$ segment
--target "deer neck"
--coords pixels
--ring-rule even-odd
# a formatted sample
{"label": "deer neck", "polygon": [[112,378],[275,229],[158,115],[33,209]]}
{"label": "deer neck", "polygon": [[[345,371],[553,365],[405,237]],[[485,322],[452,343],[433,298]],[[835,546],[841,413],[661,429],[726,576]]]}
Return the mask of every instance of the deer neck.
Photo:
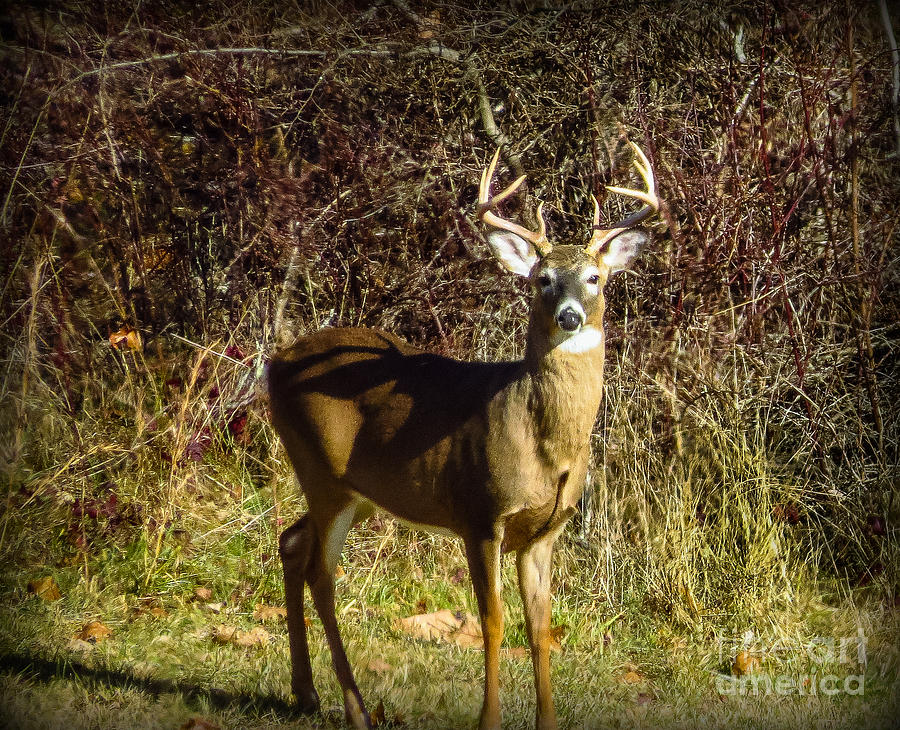
{"label": "deer neck", "polygon": [[536,434],[546,449],[558,451],[561,458],[573,457],[585,447],[602,398],[604,357],[605,351],[601,312],[590,320],[598,325],[587,325],[582,332],[561,342],[555,341],[545,326],[539,326],[532,318],[525,360],[529,406]]}

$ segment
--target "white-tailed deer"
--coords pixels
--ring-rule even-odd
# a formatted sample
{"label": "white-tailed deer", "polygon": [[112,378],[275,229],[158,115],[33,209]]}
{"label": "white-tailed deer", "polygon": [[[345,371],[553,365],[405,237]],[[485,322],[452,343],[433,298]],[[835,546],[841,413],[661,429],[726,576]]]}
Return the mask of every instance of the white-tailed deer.
{"label": "white-tailed deer", "polygon": [[604,353],[604,286],[609,275],[627,268],[648,236],[630,228],[658,210],[653,174],[645,155],[632,143],[647,190],[608,189],[644,201],[643,209],[610,227],[601,229],[596,198],[593,232],[587,245],[553,245],[547,240],[540,206],[536,233],[495,214],[497,204],[514,193],[524,176],[492,198],[489,191],[498,155],[481,177],[478,216],[492,231],[486,236],[492,252],[509,271],[528,278],[533,292],[525,356],[518,362],[464,362],[422,351],[383,331],[359,328],[324,329],[303,338],[270,359],[268,377],[272,418],[307,499],[309,512],[280,536],[292,667],[292,689],[302,710],[314,713],[320,705],[312,678],[304,614],[304,586],[308,584],[323,626],[342,691],[347,721],[357,728],[371,727],[339,634],[334,603],[334,572],[349,529],[377,507],[418,526],[448,530],[462,538],[479,609],[485,648],[485,686],[480,728],[500,728],[498,675],[503,619],[500,591],[500,559],[503,552],[515,551],[537,691],[537,727],[557,727],[550,683],[549,649],[551,560],[554,541],[575,509],[584,487],[589,457],[589,439],[602,396]]}

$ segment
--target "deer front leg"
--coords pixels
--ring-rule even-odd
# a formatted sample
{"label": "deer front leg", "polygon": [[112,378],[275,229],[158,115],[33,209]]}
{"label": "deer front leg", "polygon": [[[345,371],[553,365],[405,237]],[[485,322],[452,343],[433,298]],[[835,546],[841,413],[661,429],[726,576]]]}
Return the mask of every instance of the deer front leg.
{"label": "deer front leg", "polygon": [[536,726],[539,730],[554,730],[557,726],[551,686],[549,657],[550,639],[549,635],[551,618],[550,585],[553,545],[555,538],[555,534],[536,541],[519,551],[517,555],[517,569],[525,616],[526,630],[531,650],[537,699]]}
{"label": "deer front leg", "polygon": [[479,608],[482,631],[484,639],[485,665],[484,699],[479,724],[480,730],[500,729],[499,677],[499,651],[503,633],[503,612],[500,597],[500,549],[501,543],[499,539],[476,539],[466,542],[466,550],[472,582]]}

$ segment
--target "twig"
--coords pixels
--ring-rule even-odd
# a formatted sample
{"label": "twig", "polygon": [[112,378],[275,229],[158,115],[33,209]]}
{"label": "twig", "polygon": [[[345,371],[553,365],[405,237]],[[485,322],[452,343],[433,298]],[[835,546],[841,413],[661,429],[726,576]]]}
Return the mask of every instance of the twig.
{"label": "twig", "polygon": [[717,164],[723,164],[728,144],[728,136],[740,120],[747,108],[763,71],[761,70],[751,81],[747,87],[733,114],[729,125],[726,129],[721,138],[719,152],[717,158]]}
{"label": "twig", "polygon": [[[857,80],[854,47],[853,24],[848,22],[847,42],[850,67],[850,87],[851,113],[848,127],[851,170],[851,205],[850,212],[851,234],[854,258],[854,270],[858,301],[857,314],[859,321],[857,341],[867,393],[870,401],[874,423],[878,436],[878,454],[884,454],[884,430],[875,376],[874,356],[870,330],[871,318],[869,299],[864,295],[862,275],[859,224],[859,156],[857,146],[857,129],[858,99]],[[880,0],[883,18],[889,20],[884,0]],[[896,113],[896,96],[894,100]]]}
{"label": "twig", "polygon": [[[65,89],[87,77],[99,74],[193,56],[240,55],[263,55],[289,57],[324,57],[336,55],[329,51],[314,49],[275,49],[259,47],[221,47],[208,49],[188,49],[127,61],[123,61],[83,71],[49,93],[45,103],[45,108],[52,98]],[[479,112],[486,133],[495,144],[509,146],[509,140],[498,128],[494,119],[486,89],[478,71],[471,62],[463,59],[460,53],[440,43],[432,43],[403,53],[386,47],[347,49],[336,54],[338,58],[357,56],[373,56],[378,57],[431,55],[446,61],[464,64],[467,76],[475,78],[478,89]],[[516,176],[522,175],[524,170],[520,157],[508,151],[506,160]]]}
{"label": "twig", "polygon": [[284,283],[276,305],[273,327],[273,338],[276,343],[281,344],[282,340],[280,335],[282,328],[284,314],[288,301],[292,296],[299,278],[300,270],[300,245],[299,241],[292,249],[290,257],[287,266]]}
{"label": "twig", "polygon": [[417,27],[421,28],[425,26],[425,22],[421,16],[414,12],[404,0],[392,0],[393,5],[396,7],[414,23]]}
{"label": "twig", "polygon": [[900,156],[900,53],[894,33],[891,19],[888,10],[886,0],[879,0],[880,13],[892,58],[892,76],[893,94],[892,99],[893,119],[897,148],[894,154]]}
{"label": "twig", "polygon": [[743,64],[747,62],[747,57],[744,48],[744,39],[745,33],[743,23],[738,24],[734,31],[726,20],[720,18],[719,25],[724,31],[732,35],[734,51],[736,59],[739,63]]}
{"label": "twig", "polygon": [[[262,55],[288,57],[323,57],[334,56],[339,59],[354,56],[387,57],[398,55],[398,52],[387,48],[353,48],[336,53],[329,51],[314,49],[275,49],[259,47],[220,47],[204,49],[190,49],[151,56],[127,61],[123,61],[82,71],[49,93],[45,106],[56,95],[85,78],[103,73],[144,66],[166,61],[195,56],[240,55]],[[416,51],[401,55],[415,55],[420,52],[418,48]]]}
{"label": "twig", "polygon": [[218,351],[208,346],[202,345],[180,335],[171,332],[171,336],[193,347],[206,353],[215,355],[221,359],[226,360],[232,363],[247,368],[251,367],[249,365],[226,354]]}
{"label": "twig", "polygon": [[[510,142],[508,138],[498,127],[495,122],[486,88],[479,74],[476,74],[474,68],[469,65],[469,72],[475,76],[478,92],[478,106],[482,124],[486,133],[496,146],[504,146],[509,148]],[[510,151],[506,155],[507,161],[515,177],[519,177],[525,173],[520,157]]]}
{"label": "twig", "polygon": [[[813,402],[806,392],[805,379],[805,358],[801,357],[797,335],[794,324],[795,309],[789,295],[781,260],[784,220],[779,221],[769,156],[766,104],[766,53],[768,18],[764,18],[763,35],[760,49],[758,83],[759,93],[760,158],[763,164],[763,188],[767,194],[772,232],[773,247],[771,260],[777,273],[780,284],[779,289],[782,301],[783,317],[787,330],[797,376],[797,390],[804,395],[803,403],[810,425],[812,441],[817,452],[821,447],[818,436],[817,420],[813,408]],[[766,291],[770,290],[773,286],[771,274],[768,274],[766,284]]]}
{"label": "twig", "polygon": [[[489,97],[479,69],[470,61],[464,58],[459,52],[444,45],[436,42],[412,51],[409,55],[429,54],[446,61],[463,65],[465,70],[465,76],[473,79],[477,87],[478,105],[479,115],[485,132],[495,146],[506,147],[507,151],[504,155],[516,178],[524,174],[524,167],[520,157],[510,150],[510,140],[500,129],[495,121]],[[403,0],[393,0],[396,6],[418,23],[424,22],[416,14],[412,12]]]}
{"label": "twig", "polygon": [[50,97],[48,95],[33,125],[26,143],[23,147],[19,162],[16,167],[0,212],[0,227],[6,227],[7,223],[7,213],[13,192],[15,187],[25,159],[35,139],[36,133],[41,124],[50,104]]}

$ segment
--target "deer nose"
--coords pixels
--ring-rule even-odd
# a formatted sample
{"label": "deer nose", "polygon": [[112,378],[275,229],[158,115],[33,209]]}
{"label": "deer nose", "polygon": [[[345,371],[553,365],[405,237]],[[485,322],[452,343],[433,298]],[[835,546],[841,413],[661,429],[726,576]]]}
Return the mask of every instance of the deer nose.
{"label": "deer nose", "polygon": [[573,332],[579,329],[583,323],[583,314],[569,305],[558,312],[556,319],[557,323],[562,330],[569,332]]}

